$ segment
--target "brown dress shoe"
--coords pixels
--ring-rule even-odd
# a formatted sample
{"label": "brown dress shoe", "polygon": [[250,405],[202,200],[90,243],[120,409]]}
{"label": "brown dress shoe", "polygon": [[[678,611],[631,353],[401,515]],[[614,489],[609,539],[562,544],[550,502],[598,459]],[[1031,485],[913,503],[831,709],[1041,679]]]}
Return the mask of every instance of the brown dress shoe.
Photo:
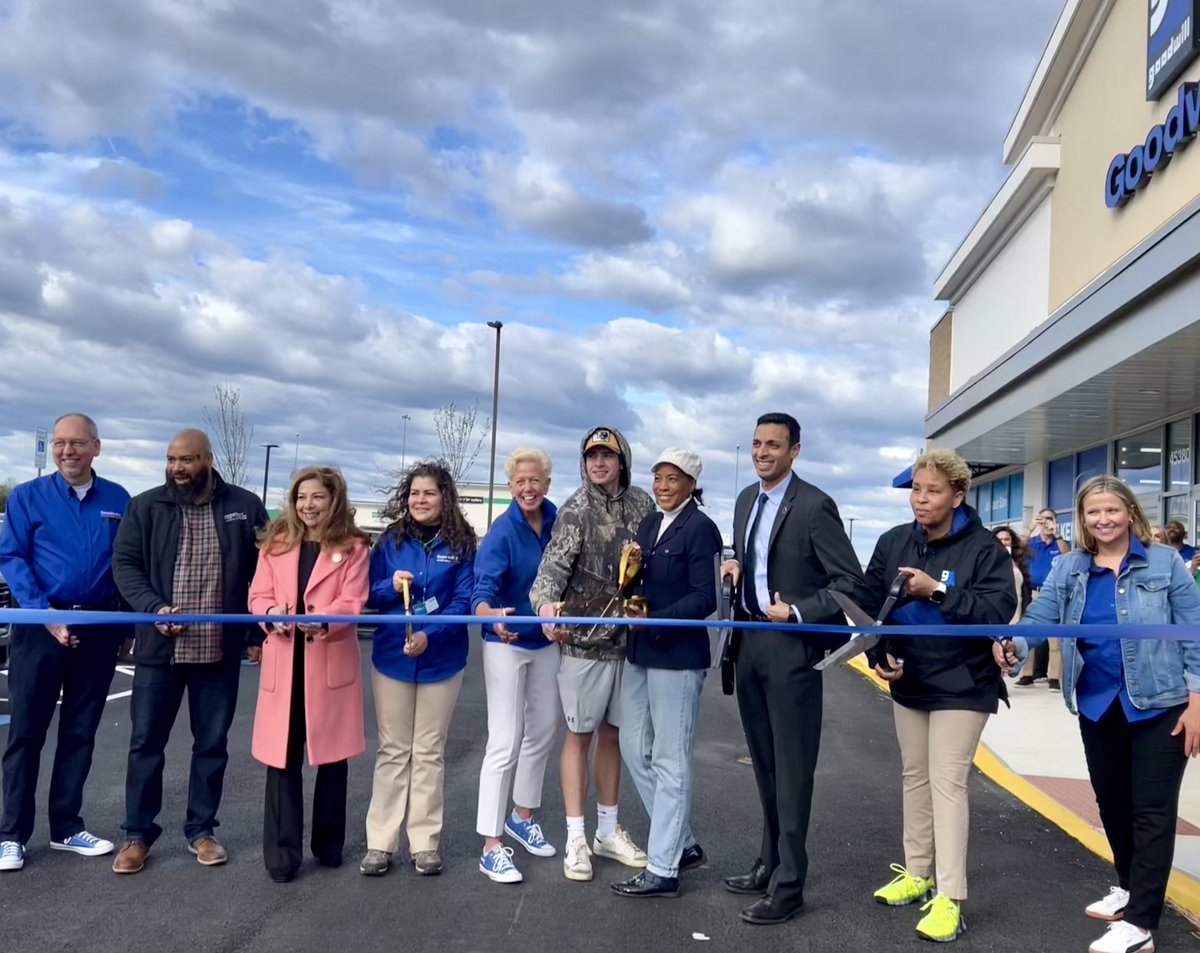
{"label": "brown dress shoe", "polygon": [[225,864],[228,859],[227,852],[219,842],[212,835],[199,837],[195,842],[190,843],[188,847],[189,851],[196,856],[199,863],[205,866],[216,866]]}
{"label": "brown dress shoe", "polygon": [[135,839],[125,841],[121,846],[114,859],[112,867],[114,874],[136,874],[143,869],[150,849],[144,841]]}

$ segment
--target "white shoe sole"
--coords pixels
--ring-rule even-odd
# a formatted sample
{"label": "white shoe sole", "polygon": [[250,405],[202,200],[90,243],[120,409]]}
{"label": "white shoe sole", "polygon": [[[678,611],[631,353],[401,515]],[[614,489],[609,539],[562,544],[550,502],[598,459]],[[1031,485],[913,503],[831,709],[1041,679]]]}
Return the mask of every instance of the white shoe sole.
{"label": "white shoe sole", "polygon": [[115,847],[112,843],[105,842],[93,848],[85,848],[72,846],[57,842],[52,841],[50,844],[51,849],[56,850],[70,852],[87,857],[103,856],[110,854],[114,851]]}
{"label": "white shoe sole", "polygon": [[479,869],[488,879],[496,883],[509,884],[519,883],[523,881],[523,876],[519,871],[515,870],[509,873],[503,874],[496,873],[489,870],[481,863]]}
{"label": "white shoe sole", "polygon": [[564,866],[564,875],[566,879],[578,882],[584,882],[593,880],[594,873],[591,869],[584,871],[573,870]]}
{"label": "white shoe sole", "polygon": [[636,869],[642,869],[646,867],[649,859],[643,854],[640,858],[635,856],[631,857],[607,849],[598,839],[592,843],[592,851],[595,855],[616,861],[625,866]]}
{"label": "white shoe sole", "polygon": [[1104,922],[1116,922],[1124,919],[1124,914],[1123,910],[1113,915],[1107,914],[1100,912],[1094,912],[1085,908],[1085,915],[1093,919]]}
{"label": "white shoe sole", "polygon": [[0,872],[14,872],[22,869],[24,865],[24,859],[14,862],[8,861],[0,862]]}

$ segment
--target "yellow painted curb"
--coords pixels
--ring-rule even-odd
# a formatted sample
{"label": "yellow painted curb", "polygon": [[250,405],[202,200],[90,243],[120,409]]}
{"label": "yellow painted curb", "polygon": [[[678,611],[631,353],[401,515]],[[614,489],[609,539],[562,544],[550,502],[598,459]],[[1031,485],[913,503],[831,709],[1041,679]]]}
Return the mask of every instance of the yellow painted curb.
{"label": "yellow painted curb", "polygon": [[[1113,854],[1103,833],[1009,767],[1005,762],[981,742],[974,757],[974,764],[983,774],[1043,816],[1094,853],[1111,863]],[[1173,869],[1168,883],[1167,898],[1176,908],[1193,922],[1200,923],[1200,881],[1181,870]],[[848,664],[886,693],[889,685],[871,669],[861,654]]]}

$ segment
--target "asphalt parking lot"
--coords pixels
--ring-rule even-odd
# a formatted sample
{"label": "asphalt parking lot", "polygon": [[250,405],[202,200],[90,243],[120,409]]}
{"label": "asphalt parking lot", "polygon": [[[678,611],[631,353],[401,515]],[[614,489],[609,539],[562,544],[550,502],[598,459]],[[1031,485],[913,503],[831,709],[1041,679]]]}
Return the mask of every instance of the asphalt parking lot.
{"label": "asphalt parking lot", "polygon": [[[260,861],[263,769],[248,756],[258,669],[244,666],[219,833],[232,858],[223,868],[201,868],[187,852],[182,832],[190,739],[185,717],[178,720],[168,754],[162,835],[143,874],[122,878],[110,873],[111,858],[88,859],[49,850],[43,810],[52,743],[44,759],[38,824],[24,871],[0,875],[0,952],[63,950],[126,953],[131,947],[204,952],[391,949],[449,952],[535,949],[555,951],[826,951],[924,950],[930,946],[915,936],[916,908],[886,908],[870,901],[873,889],[890,877],[887,864],[901,860],[899,766],[888,700],[848,669],[827,676],[825,728],[810,841],[811,872],[804,914],[781,927],[745,925],[736,914],[746,901],[723,890],[721,877],[749,868],[759,839],[760,816],[734,701],[723,696],[715,678],[706,687],[696,765],[695,828],[710,861],[684,877],[684,894],[677,900],[636,901],[614,897],[607,884],[628,874],[616,863],[598,859],[593,883],[566,882],[558,859],[516,858],[527,879],[520,885],[493,885],[476,870],[480,840],[473,831],[477,779],[487,731],[479,653],[474,650],[448,745],[445,875],[422,879],[404,864],[380,880],[359,876],[356,865],[366,844],[362,826],[370,791],[371,759],[359,757],[350,768],[351,829],[343,868],[330,870],[307,863],[294,883],[271,884]],[[1105,893],[1112,876],[1107,865],[978,774],[974,779],[968,932],[954,947],[963,951],[1084,951],[1103,929],[1082,915],[1083,906]],[[101,728],[84,810],[89,829],[119,842],[128,723],[128,696],[111,699]],[[548,836],[559,846],[565,834],[555,760],[551,763],[542,819]],[[1160,951],[1195,949],[1196,935],[1188,921],[1171,911],[1155,939]],[[623,787],[621,822],[644,844],[647,822],[631,783]],[[129,690],[128,673],[114,677],[114,696]]]}

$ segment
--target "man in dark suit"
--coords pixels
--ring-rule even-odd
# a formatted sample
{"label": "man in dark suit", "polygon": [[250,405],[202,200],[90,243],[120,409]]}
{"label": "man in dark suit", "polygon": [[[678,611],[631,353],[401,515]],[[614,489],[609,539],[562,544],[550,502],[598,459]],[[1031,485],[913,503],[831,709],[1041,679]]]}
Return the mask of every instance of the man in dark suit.
{"label": "man in dark suit", "polygon": [[[764,896],[740,912],[743,920],[756,924],[783,923],[801,911],[808,864],[806,841],[822,722],[822,674],[811,668],[832,644],[829,636],[809,636],[778,631],[738,630],[733,637],[730,650],[736,666],[736,692],[764,816],[761,852],[748,873],[727,878],[724,885],[734,893]],[[823,491],[796,477],[791,468],[800,451],[800,425],[790,414],[772,413],[759,417],[752,444],[752,458],[759,481],[740,492],[734,511],[734,557],[721,567],[735,582],[735,618],[754,621],[844,625],[844,616],[827,591],[835,588],[862,602],[865,579],[834,502]]]}

